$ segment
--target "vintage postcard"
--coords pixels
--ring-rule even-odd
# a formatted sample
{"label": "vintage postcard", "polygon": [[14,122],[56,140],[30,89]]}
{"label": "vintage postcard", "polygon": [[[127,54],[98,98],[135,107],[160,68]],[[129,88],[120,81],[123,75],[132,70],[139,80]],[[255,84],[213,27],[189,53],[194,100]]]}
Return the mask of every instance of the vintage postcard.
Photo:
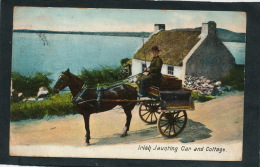
{"label": "vintage postcard", "polygon": [[242,161],[244,104],[244,73],[246,41],[246,13],[233,11],[212,11],[121,9],[98,8],[15,7],[13,15],[13,26],[11,94],[10,156],[52,157],[107,158],[138,159],[187,160]]}

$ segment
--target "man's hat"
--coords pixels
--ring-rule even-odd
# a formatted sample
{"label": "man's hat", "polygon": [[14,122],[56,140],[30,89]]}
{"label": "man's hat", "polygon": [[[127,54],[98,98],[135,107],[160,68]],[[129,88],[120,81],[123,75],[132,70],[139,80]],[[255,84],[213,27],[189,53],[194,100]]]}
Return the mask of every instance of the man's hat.
{"label": "man's hat", "polygon": [[159,46],[153,46],[151,50],[154,51],[158,51],[159,52],[160,51],[158,47]]}

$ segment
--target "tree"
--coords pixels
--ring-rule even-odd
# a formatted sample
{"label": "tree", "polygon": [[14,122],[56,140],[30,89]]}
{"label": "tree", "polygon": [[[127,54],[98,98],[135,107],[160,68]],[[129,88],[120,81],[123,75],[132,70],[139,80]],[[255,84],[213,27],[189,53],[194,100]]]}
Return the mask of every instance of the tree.
{"label": "tree", "polygon": [[127,58],[123,58],[125,59],[121,59],[120,64],[121,62],[121,66],[122,66],[131,59]]}
{"label": "tree", "polygon": [[50,73],[42,72],[37,72],[33,75],[29,76],[24,76],[17,72],[12,72],[12,75],[11,75],[13,83],[13,89],[14,89],[18,92],[22,92],[24,96],[36,96],[38,91],[40,87],[45,87],[50,91],[51,89],[50,84],[52,83],[52,79],[49,79]]}

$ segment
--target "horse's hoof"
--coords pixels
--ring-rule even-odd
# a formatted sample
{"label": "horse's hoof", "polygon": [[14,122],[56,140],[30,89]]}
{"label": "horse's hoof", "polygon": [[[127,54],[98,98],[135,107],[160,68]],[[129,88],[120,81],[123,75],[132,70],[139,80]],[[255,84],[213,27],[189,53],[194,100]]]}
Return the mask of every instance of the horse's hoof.
{"label": "horse's hoof", "polygon": [[123,133],[125,134],[121,134],[120,137],[124,137],[127,136],[127,133]]}
{"label": "horse's hoof", "polygon": [[84,142],[85,146],[89,146],[91,144],[86,142],[85,143]]}

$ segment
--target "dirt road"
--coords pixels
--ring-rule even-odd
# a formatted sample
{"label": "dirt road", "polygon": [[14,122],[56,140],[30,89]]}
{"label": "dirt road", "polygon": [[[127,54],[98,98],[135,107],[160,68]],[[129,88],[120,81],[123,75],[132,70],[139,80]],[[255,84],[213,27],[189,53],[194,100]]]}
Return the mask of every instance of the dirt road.
{"label": "dirt road", "polygon": [[[139,117],[137,105],[133,111],[133,116],[128,136],[124,138],[120,138],[120,134],[124,126],[126,117],[122,109],[118,107],[113,110],[107,112],[91,115],[90,121],[91,141],[91,146],[102,146],[132,144],[159,143],[179,143],[206,144],[227,143],[242,142],[243,135],[243,123],[244,93],[239,93],[215,99],[204,103],[195,103],[195,111],[188,111],[188,124],[182,133],[178,136],[176,138],[170,139],[163,138],[159,133],[156,125],[145,124]],[[85,131],[83,117],[79,115],[71,115],[63,117],[59,117],[47,119],[23,121],[11,123],[10,138],[10,143],[11,147],[20,146],[50,145],[61,146],[71,146],[80,147],[84,146]]]}

